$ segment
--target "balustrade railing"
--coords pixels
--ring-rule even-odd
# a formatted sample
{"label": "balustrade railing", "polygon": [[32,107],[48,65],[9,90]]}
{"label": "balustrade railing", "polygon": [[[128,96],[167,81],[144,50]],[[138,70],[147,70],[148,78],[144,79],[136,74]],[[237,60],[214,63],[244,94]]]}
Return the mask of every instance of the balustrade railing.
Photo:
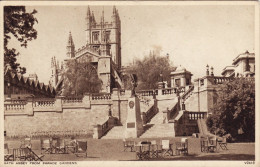
{"label": "balustrade railing", "polygon": [[92,94],[91,97],[92,100],[110,100],[111,98],[111,94]]}
{"label": "balustrade railing", "polygon": [[82,103],[82,101],[83,97],[79,96],[81,97],[64,97],[62,98],[62,102],[63,104],[70,103]]}
{"label": "balustrade railing", "polygon": [[166,89],[162,89],[162,95],[176,94],[176,88],[164,88]]}
{"label": "balustrade railing", "polygon": [[149,96],[158,95],[158,90],[157,89],[155,90],[145,90],[137,91],[136,93],[141,95],[142,96]]}
{"label": "balustrade railing", "polygon": [[180,103],[176,103],[174,107],[170,110],[169,117],[169,119],[171,119],[177,114],[178,110],[177,109],[179,108],[177,108],[179,104]]}
{"label": "balustrade railing", "polygon": [[204,119],[206,116],[206,112],[189,112],[188,114],[188,118],[189,120],[193,120]]}
{"label": "balustrade railing", "polygon": [[53,107],[55,102],[55,99],[45,99],[43,100],[37,100],[33,101],[33,107]]}
{"label": "balustrade railing", "polygon": [[151,106],[147,112],[146,113],[146,122],[145,123],[149,122],[156,114],[157,112],[156,108],[153,106],[155,105]]}
{"label": "balustrade railing", "polygon": [[188,99],[187,98],[191,95],[193,90],[194,90],[194,86],[193,85],[191,86],[190,87],[181,97],[184,101]]}
{"label": "balustrade railing", "polygon": [[234,79],[230,77],[214,77],[214,83],[217,84],[221,84],[227,81],[230,81]]}
{"label": "balustrade railing", "polygon": [[4,106],[6,111],[9,110],[24,110],[25,109],[25,105],[27,104],[4,104]]}
{"label": "balustrade railing", "polygon": [[103,124],[102,123],[101,127],[103,134],[109,129],[109,125],[108,120]]}
{"label": "balustrade railing", "polygon": [[[27,100],[17,99],[12,99],[7,101],[9,102],[7,103],[16,104],[26,104],[27,102]],[[6,100],[5,102],[7,102]]]}

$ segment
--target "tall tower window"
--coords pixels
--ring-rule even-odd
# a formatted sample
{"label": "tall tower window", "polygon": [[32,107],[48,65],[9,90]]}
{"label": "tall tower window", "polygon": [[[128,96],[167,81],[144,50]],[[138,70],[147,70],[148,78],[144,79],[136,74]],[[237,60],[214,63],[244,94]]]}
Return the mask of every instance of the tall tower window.
{"label": "tall tower window", "polygon": [[99,32],[93,32],[92,36],[93,42],[98,42],[99,38]]}
{"label": "tall tower window", "polygon": [[110,40],[110,31],[106,31],[106,35],[105,33],[106,37],[107,38],[105,38],[108,43]]}

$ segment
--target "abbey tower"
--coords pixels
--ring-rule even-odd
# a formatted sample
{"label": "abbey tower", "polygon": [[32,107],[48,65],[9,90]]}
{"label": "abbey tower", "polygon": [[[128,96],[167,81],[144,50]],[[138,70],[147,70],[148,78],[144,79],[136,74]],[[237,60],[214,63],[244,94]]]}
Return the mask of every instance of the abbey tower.
{"label": "abbey tower", "polygon": [[[86,30],[85,28],[86,36],[86,42],[83,46],[76,50],[74,44],[71,31],[69,34],[68,40],[66,48],[66,58],[64,59],[65,63],[68,60],[75,59],[78,61],[83,61],[90,60],[93,65],[97,68],[97,72],[99,77],[102,81],[102,92],[110,93],[111,89],[115,87],[115,85],[121,85],[120,73],[121,67],[121,23],[118,11],[114,5],[111,18],[111,22],[105,21],[105,15],[103,10],[102,15],[100,21],[96,21],[96,19],[93,11],[91,12],[89,7],[87,8],[86,21]],[[52,75],[50,81],[51,85],[58,89],[60,83],[62,85],[62,79],[61,75],[62,69],[58,68],[60,67],[52,64],[57,64],[55,59],[53,57],[51,66],[52,70]]]}

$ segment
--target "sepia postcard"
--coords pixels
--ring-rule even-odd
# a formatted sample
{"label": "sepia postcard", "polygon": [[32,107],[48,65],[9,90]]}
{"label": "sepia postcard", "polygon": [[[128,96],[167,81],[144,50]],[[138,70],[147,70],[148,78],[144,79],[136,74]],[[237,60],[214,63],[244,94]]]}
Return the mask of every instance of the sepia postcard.
{"label": "sepia postcard", "polygon": [[1,117],[0,166],[148,166],[259,166],[259,12],[259,3],[254,1],[105,1],[1,1],[1,74]]}

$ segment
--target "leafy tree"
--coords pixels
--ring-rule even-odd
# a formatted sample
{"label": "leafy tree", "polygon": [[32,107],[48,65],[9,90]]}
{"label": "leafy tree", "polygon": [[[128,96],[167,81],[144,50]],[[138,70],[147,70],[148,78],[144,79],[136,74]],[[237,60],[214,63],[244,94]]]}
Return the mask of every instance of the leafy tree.
{"label": "leafy tree", "polygon": [[63,93],[65,96],[76,95],[83,95],[86,93],[97,93],[101,90],[102,82],[98,77],[97,70],[96,72],[96,67],[89,62],[79,62],[76,60],[68,60],[66,63],[66,69],[63,74],[62,73],[64,79],[63,84],[64,82],[63,89]]}
{"label": "leafy tree", "polygon": [[34,26],[35,22],[39,23],[38,22],[36,18],[34,16],[37,12],[38,11],[34,10],[30,13],[26,12],[26,10],[25,6],[4,6],[4,62],[5,68],[8,63],[14,73],[19,72],[23,74],[27,71],[25,67],[21,67],[19,63],[15,62],[17,61],[17,56],[19,56],[19,52],[15,51],[17,50],[13,48],[8,48],[8,43],[11,38],[11,34],[12,35],[20,42],[22,47],[27,47],[27,42],[37,38],[37,32],[34,28]]}
{"label": "leafy tree", "polygon": [[232,81],[225,83],[220,87],[220,91],[218,91],[218,95],[217,102],[212,111],[212,115],[207,119],[207,124],[211,132],[215,132],[220,135],[230,134],[235,141],[241,139],[251,141],[255,141],[255,83],[253,79],[243,78],[237,78]]}
{"label": "leafy tree", "polygon": [[[162,56],[154,54],[149,54],[151,55],[146,56],[142,59],[137,59],[134,64],[130,67],[126,73],[134,73],[137,75],[138,79],[138,83],[137,90],[144,89],[154,89],[158,88],[158,82],[163,80],[168,82],[169,85],[170,83],[170,72],[174,71],[176,69],[170,63],[169,56]],[[127,82],[128,81],[127,77],[125,78],[123,76],[123,83],[125,79]],[[129,82],[125,84],[129,86]],[[162,77],[159,75],[162,74]]]}

